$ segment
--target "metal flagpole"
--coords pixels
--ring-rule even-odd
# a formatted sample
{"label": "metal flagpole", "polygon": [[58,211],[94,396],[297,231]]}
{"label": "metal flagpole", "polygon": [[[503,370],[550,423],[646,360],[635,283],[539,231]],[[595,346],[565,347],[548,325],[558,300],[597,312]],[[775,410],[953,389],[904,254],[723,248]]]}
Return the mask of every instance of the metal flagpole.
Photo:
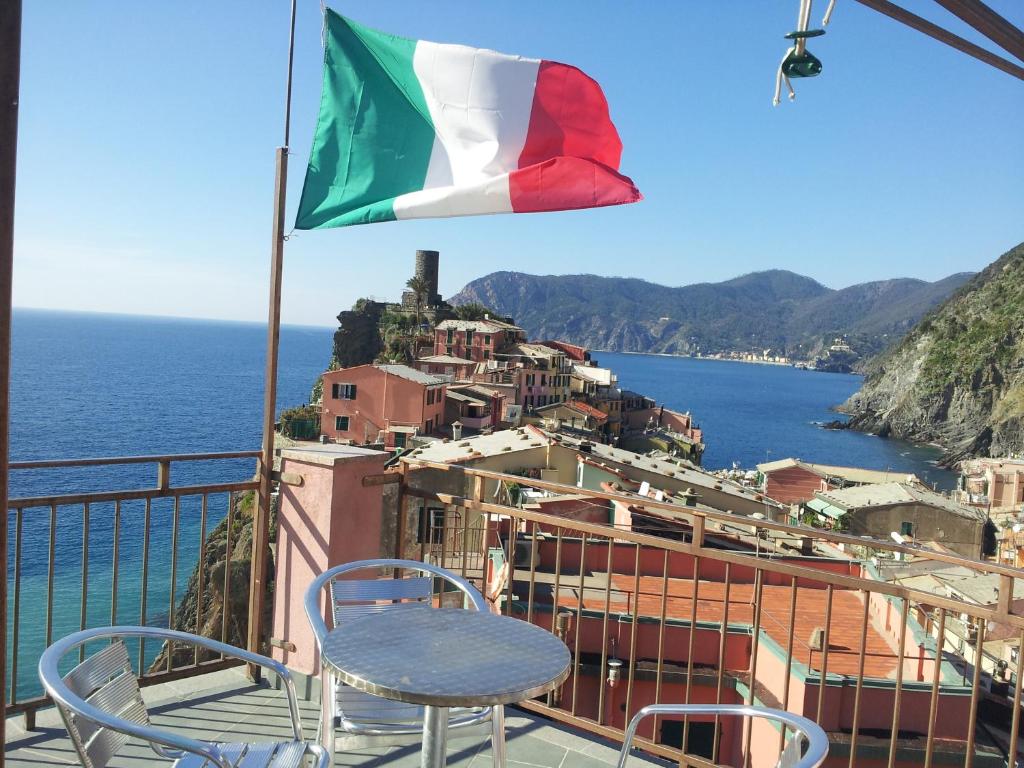
{"label": "metal flagpole", "polygon": [[[21,0],[9,0],[0,4],[0,614],[2,625],[0,629],[0,742],[6,744],[6,710],[8,686],[7,671],[7,641],[8,483],[9,439],[9,396],[13,247],[17,137],[20,68]],[[5,764],[4,753],[0,750],[0,768]]]}
{"label": "metal flagpole", "polygon": [[[267,552],[269,536],[274,447],[282,272],[285,234],[284,225],[289,141],[296,12],[296,0],[292,0],[291,4],[285,108],[284,137],[283,146],[277,148],[275,158],[275,182],[266,357],[263,432],[259,476],[258,504],[254,512],[250,583],[248,635],[247,648],[260,653],[262,642],[262,622],[266,597]],[[257,681],[260,676],[260,667],[250,664],[248,669],[250,678]]]}

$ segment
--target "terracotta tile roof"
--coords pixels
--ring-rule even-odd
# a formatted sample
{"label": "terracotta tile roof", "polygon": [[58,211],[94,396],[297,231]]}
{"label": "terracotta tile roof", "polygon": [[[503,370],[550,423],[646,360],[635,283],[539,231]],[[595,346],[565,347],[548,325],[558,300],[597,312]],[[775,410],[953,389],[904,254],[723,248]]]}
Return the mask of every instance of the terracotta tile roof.
{"label": "terracotta tile roof", "polygon": [[[854,676],[858,674],[864,604],[857,592],[835,589],[833,595],[827,672]],[[793,638],[793,661],[816,668],[820,667],[822,653],[809,651],[808,642],[814,629],[823,626],[828,592],[824,590],[798,586]],[[766,634],[785,652],[789,636],[790,586],[764,585],[762,589],[761,631]],[[896,654],[881,634],[869,623],[866,641],[865,677],[894,679],[897,660]],[[701,580],[697,592],[697,622],[721,623],[725,617],[725,583]],[[693,603],[693,583],[691,579],[670,579],[666,602],[666,615],[671,619],[690,621]],[[734,583],[730,587],[728,618],[730,624],[753,624],[754,585]],[[661,614],[662,577],[642,576],[640,580],[638,615],[659,618]],[[627,574],[612,574],[611,612],[632,613],[634,598],[634,576]],[[584,609],[603,611],[605,607],[604,589],[584,588]],[[574,609],[578,603],[578,588],[567,588],[562,584],[558,605]]]}
{"label": "terracotta tile roof", "polygon": [[583,414],[589,416],[599,422],[607,421],[608,415],[584,402],[577,400],[568,400],[564,405]]}

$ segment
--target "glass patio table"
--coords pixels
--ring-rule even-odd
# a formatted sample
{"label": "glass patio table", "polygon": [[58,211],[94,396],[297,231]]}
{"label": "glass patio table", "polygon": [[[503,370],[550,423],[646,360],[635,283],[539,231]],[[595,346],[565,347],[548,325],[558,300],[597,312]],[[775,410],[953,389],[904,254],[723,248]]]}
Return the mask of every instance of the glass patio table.
{"label": "glass patio table", "polygon": [[385,611],[345,622],[329,632],[323,647],[323,659],[341,682],[373,695],[424,707],[424,730],[421,755],[421,768],[442,768],[445,764],[449,707],[500,706],[526,700],[553,690],[569,676],[570,654],[565,644],[551,633],[522,620],[471,610],[410,605],[408,609]]}

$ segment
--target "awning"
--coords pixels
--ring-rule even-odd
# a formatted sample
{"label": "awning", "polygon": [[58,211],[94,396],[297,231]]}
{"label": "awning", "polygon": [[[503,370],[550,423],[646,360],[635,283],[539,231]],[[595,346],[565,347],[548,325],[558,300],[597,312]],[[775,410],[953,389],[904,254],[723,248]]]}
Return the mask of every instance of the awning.
{"label": "awning", "polygon": [[819,498],[815,498],[804,504],[807,508],[815,512],[823,515],[832,519],[837,520],[847,514],[846,510],[835,506],[824,500]]}

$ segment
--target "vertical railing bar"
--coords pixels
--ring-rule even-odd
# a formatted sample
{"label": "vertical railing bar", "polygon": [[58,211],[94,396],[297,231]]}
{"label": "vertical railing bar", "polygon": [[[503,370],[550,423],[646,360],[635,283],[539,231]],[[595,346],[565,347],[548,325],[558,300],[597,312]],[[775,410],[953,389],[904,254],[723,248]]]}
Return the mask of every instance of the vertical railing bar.
{"label": "vertical railing bar", "polygon": [[[86,501],[83,506],[82,575],[82,584],[80,600],[80,630],[85,630],[87,623],[88,577],[89,535],[90,519],[90,504]],[[79,649],[79,663],[84,662],[86,649],[84,643]]]}
{"label": "vertical railing bar", "polygon": [[[1021,667],[1020,650],[1018,650],[1018,670],[1015,677],[1015,683],[1013,713],[1008,750],[1008,754],[1010,758],[1008,762],[1010,766],[1016,766],[1017,762],[1017,758],[1019,734],[1020,712],[1022,692],[1022,680]],[[1018,649],[1024,649],[1024,632],[1021,633]]]}
{"label": "vertical railing bar", "polygon": [[974,758],[977,723],[977,714],[980,689],[980,675],[983,659],[984,639],[987,621],[979,621],[975,646],[975,659],[972,680],[972,690],[965,759],[965,768],[971,768]]}
{"label": "vertical railing bar", "polygon": [[579,677],[580,653],[580,635],[582,626],[583,614],[586,566],[586,558],[587,534],[583,533],[581,537],[580,557],[579,590],[578,590],[573,660],[573,673],[572,696],[571,715],[575,717],[577,706],[577,685]]}
{"label": "vertical railing bar", "polygon": [[850,751],[849,768],[854,768],[856,764],[856,750],[858,738],[860,711],[861,695],[863,687],[866,652],[867,636],[870,620],[870,603],[871,593],[864,589],[864,612],[858,663],[858,673],[855,690],[854,705],[850,743]]}
{"label": "vertical railing bar", "polygon": [[612,580],[612,570],[614,539],[610,538],[606,539],[608,551],[607,555],[605,601],[602,628],[602,640],[601,663],[599,671],[599,689],[598,724],[602,725],[604,721],[605,690],[606,688],[605,679],[608,657],[608,628],[610,608],[610,599]]}
{"label": "vertical railing bar", "polygon": [[897,652],[897,664],[895,690],[893,710],[893,724],[891,732],[888,762],[888,768],[892,768],[895,764],[897,743],[899,728],[905,649],[907,625],[909,616],[910,602],[909,598],[905,597],[902,600],[901,622]]}
{"label": "vertical railing bar", "polygon": [[462,553],[461,576],[466,579],[468,564],[469,538],[469,509],[464,507],[462,515],[463,519],[462,546]]}
{"label": "vertical railing bar", "polygon": [[[145,501],[143,543],[142,574],[141,584],[140,615],[139,624],[143,626],[147,625],[148,568],[149,564],[149,554],[151,519],[151,498],[147,497]],[[141,677],[144,673],[145,638],[139,638],[139,674]]]}
{"label": "vertical railing bar", "polygon": [[[23,514],[23,508],[19,506],[16,510],[13,609],[10,684],[10,704],[17,703],[18,664],[19,652],[20,624],[20,606]],[[6,691],[2,691],[0,695],[6,695]]]}
{"label": "vertical railing bar", "polygon": [[[202,634],[202,621],[204,604],[205,582],[205,564],[206,536],[208,505],[208,493],[203,493],[201,501],[201,511],[199,541],[199,548],[197,568],[197,585],[196,634]],[[199,665],[199,646],[194,646],[194,664]]]}
{"label": "vertical railing bar", "polygon": [[[754,702],[754,684],[757,678],[757,666],[760,632],[761,609],[763,588],[763,570],[759,568],[755,572],[752,641],[750,683],[746,703],[752,706]],[[751,762],[751,756],[750,751],[752,735],[752,723],[748,717],[745,727],[743,752],[745,768],[750,768]]]}
{"label": "vertical railing bar", "polygon": [[[693,686],[693,658],[698,612],[700,558],[694,555],[693,566],[693,585],[687,659],[686,687],[684,695],[684,703],[689,705],[691,690]],[[684,757],[687,747],[689,731],[689,717],[684,715],[683,724],[682,747],[680,759],[680,766],[684,765]]]}
{"label": "vertical railing bar", "polygon": [[[552,615],[550,631],[555,634],[557,617],[559,610],[560,582],[561,570],[563,535],[563,530],[560,526],[557,530],[556,539],[555,578],[553,587],[552,610]],[[529,603],[530,615],[530,619],[532,622],[533,590],[533,575],[531,572],[531,583]]]}
{"label": "vertical railing bar", "polygon": [[118,593],[119,571],[119,541],[121,517],[121,501],[116,499],[114,510],[113,540],[111,574],[111,607],[110,622],[111,626],[117,626]]}
{"label": "vertical railing bar", "polygon": [[[232,533],[234,513],[234,495],[229,493],[225,543],[225,568],[223,586],[224,597],[222,611],[221,642],[227,643],[228,611],[230,604],[229,594],[230,586],[230,570],[232,550]],[[223,653],[220,658],[224,658]]]}
{"label": "vertical railing bar", "polygon": [[[168,615],[168,629],[175,630],[175,615],[177,564],[180,509],[180,496],[175,496],[173,508],[171,554],[171,566]],[[167,654],[166,669],[169,673],[173,668],[174,646],[173,641],[166,641]]]}
{"label": "vertical railing bar", "polygon": [[[555,574],[553,590],[550,632],[557,636],[557,619],[559,611],[560,584],[563,528],[557,527]],[[533,560],[531,556],[531,578],[529,591],[527,620],[532,623],[535,569]],[[556,694],[553,690],[547,694],[546,700],[547,706],[554,706]],[[534,523],[533,533],[534,541],[536,541],[536,523]]]}
{"label": "vertical railing bar", "polygon": [[[792,576],[791,581],[791,599],[788,625],[789,629],[787,642],[786,667],[783,689],[782,707],[783,711],[788,710],[793,658],[796,608],[798,591],[797,582],[797,576]],[[787,728],[784,723],[780,730],[779,751],[784,750]]]}
{"label": "vertical railing bar", "polygon": [[631,709],[633,688],[636,664],[636,646],[639,610],[640,588],[640,559],[641,547],[639,543],[635,545],[634,581],[633,606],[631,617],[630,648],[629,668],[627,684],[625,722],[629,722],[631,718]]}
{"label": "vertical railing bar", "polygon": [[[441,520],[442,524],[440,532],[440,542],[441,546],[439,560],[436,564],[443,568],[447,568],[446,560],[447,550],[447,541],[449,529],[448,523],[449,515],[449,508],[445,508],[441,514]],[[439,595],[439,606],[445,587],[443,581],[438,581],[438,588],[441,592]],[[453,515],[455,514],[455,510],[454,505],[450,508]],[[433,521],[433,517],[431,517],[431,522]]]}
{"label": "vertical railing bar", "polygon": [[513,611],[512,604],[515,566],[514,562],[515,554],[515,546],[518,534],[518,520],[510,514],[509,519],[508,558],[507,563],[508,568],[507,572],[506,597],[506,612],[508,616],[512,616]]}
{"label": "vertical railing bar", "polygon": [[[719,645],[718,668],[716,686],[716,704],[722,704],[721,700],[723,688],[725,664],[724,658],[727,645],[728,621],[731,584],[731,563],[725,562],[725,578],[724,593],[723,616],[720,631]],[[718,743],[721,718],[716,714],[714,721],[712,751],[712,762],[718,762]]]}
{"label": "vertical railing bar", "polygon": [[[530,578],[527,603],[527,619],[528,623],[532,623],[533,615],[535,588],[536,564],[532,548],[537,546],[537,523],[533,521],[532,528],[530,558]],[[552,631],[554,631],[554,622],[558,612],[558,593],[556,589],[554,596],[554,601],[552,609]]]}
{"label": "vertical railing bar", "polygon": [[51,503],[48,551],[48,576],[46,620],[46,646],[49,647],[52,643],[53,613],[53,601],[55,566],[55,549],[57,518],[57,505]]}
{"label": "vertical railing bar", "polygon": [[[663,568],[660,611],[657,663],[655,686],[654,704],[660,703],[661,686],[664,669],[664,641],[667,613],[667,596],[669,584],[668,569],[668,560],[669,552],[666,548],[663,553]],[[658,731],[658,715],[652,717],[652,741],[656,740]]]}
{"label": "vertical railing bar", "polygon": [[821,667],[820,671],[816,721],[820,723],[823,709],[824,694],[826,686],[828,657],[829,653],[831,619],[833,604],[833,586],[830,582],[826,587],[826,606],[821,654]]}
{"label": "vertical railing bar", "polygon": [[[935,731],[939,695],[939,684],[941,677],[941,670],[943,655],[946,612],[946,608],[940,608],[936,649],[929,709],[929,721],[926,745],[924,768],[930,768],[933,756]],[[1018,674],[1017,689],[1017,695],[1020,695],[1020,677]],[[1014,730],[1018,722],[1015,718],[1014,725]],[[1011,730],[1011,743],[1014,740]]]}

